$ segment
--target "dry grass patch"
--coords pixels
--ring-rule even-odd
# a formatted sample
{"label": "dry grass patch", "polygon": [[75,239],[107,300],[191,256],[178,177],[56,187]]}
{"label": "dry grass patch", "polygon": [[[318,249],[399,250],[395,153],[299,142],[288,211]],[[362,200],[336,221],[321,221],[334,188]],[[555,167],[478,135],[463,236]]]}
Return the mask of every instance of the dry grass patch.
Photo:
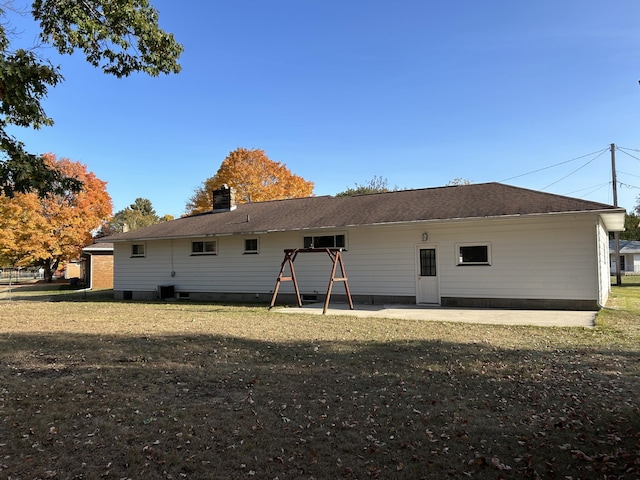
{"label": "dry grass patch", "polygon": [[278,314],[262,308],[204,304],[115,302],[61,291],[15,294],[24,300],[0,302],[0,476],[11,479],[178,478],[478,478],[634,478],[640,475],[640,354],[638,350],[640,317],[639,285],[616,288],[611,305],[619,310],[601,312],[595,329],[517,327]]}

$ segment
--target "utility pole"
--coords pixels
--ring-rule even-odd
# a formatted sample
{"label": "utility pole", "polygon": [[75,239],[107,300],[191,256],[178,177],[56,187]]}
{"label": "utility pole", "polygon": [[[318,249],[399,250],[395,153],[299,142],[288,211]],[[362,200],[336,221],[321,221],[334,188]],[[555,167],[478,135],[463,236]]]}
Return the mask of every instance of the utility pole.
{"label": "utility pole", "polygon": [[[612,143],[610,146],[612,169],[613,196],[614,206],[618,208],[617,187],[617,179],[615,159],[615,144]],[[620,234],[616,231],[614,234],[615,254],[616,276],[616,285],[621,286],[620,256]]]}

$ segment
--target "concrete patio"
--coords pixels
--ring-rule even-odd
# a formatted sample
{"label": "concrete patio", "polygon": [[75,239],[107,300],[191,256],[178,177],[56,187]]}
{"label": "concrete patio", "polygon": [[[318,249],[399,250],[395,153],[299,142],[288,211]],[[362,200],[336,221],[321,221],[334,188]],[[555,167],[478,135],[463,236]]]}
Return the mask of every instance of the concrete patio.
{"label": "concrete patio", "polygon": [[[520,325],[566,327],[593,327],[597,313],[593,311],[528,310],[490,309],[472,308],[448,308],[414,305],[373,305],[355,304],[354,309],[350,310],[348,304],[331,303],[325,315],[342,315],[364,317],[434,321],[446,321],[485,324],[506,325]],[[304,313],[322,315],[323,309],[323,303],[305,304],[301,307],[274,307],[272,311],[280,313]]]}

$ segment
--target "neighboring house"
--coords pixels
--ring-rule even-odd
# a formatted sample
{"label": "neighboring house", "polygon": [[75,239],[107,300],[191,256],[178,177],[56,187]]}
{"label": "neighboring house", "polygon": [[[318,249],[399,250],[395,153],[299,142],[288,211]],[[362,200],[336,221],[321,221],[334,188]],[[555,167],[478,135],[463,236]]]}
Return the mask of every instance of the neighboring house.
{"label": "neighboring house", "polygon": [[113,288],[114,282],[114,258],[113,254],[114,250],[113,244],[109,243],[97,243],[83,248],[81,267],[82,267],[81,276],[85,283],[86,288],[95,289],[109,289]]}
{"label": "neighboring house", "polygon": [[73,279],[78,279],[81,275],[81,266],[80,261],[76,260],[71,260],[65,265],[64,272],[64,279],[70,280]]}
{"label": "neighboring house", "polygon": [[[640,275],[640,241],[626,240],[619,240],[620,266],[620,273],[623,275],[631,275],[635,274]],[[611,274],[614,275],[617,273],[615,245],[614,241],[610,241],[610,262]]]}
{"label": "neighboring house", "polygon": [[[209,212],[170,221],[106,238],[114,245],[115,273],[114,295],[120,299],[147,299],[170,295],[200,300],[270,301],[284,257],[284,249],[319,247],[344,248],[343,259],[353,301],[363,303],[409,303],[457,306],[557,309],[597,309],[606,302],[610,289],[608,232],[623,230],[625,210],[618,207],[495,183],[486,183],[342,197],[325,196],[235,205],[229,188],[214,192],[214,208]],[[331,263],[327,255],[303,254],[295,262],[295,272],[304,299],[323,299],[331,274]],[[294,299],[292,281],[281,286],[277,303]],[[345,293],[342,285],[334,287],[332,300]]]}

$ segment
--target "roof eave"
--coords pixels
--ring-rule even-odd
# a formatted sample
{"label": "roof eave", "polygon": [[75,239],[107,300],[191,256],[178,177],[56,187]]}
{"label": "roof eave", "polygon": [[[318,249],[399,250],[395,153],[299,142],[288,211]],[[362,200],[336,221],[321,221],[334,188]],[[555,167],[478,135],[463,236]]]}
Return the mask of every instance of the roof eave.
{"label": "roof eave", "polygon": [[187,235],[142,237],[128,236],[122,239],[106,237],[110,243],[119,243],[181,239],[243,235],[258,235],[262,234],[320,230],[343,228],[404,225],[427,223],[446,222],[479,221],[503,219],[567,215],[582,215],[586,214],[597,215],[601,218],[606,229],[612,232],[624,230],[625,209],[586,210],[530,213],[522,214],[492,215],[476,217],[437,218],[381,222],[334,225],[305,226],[290,228],[273,229],[254,231],[245,231],[214,233],[204,233]]}
{"label": "roof eave", "polygon": [[594,213],[598,213],[603,223],[606,230],[610,232],[620,232],[625,230],[626,209],[619,209],[617,210],[608,210]]}

